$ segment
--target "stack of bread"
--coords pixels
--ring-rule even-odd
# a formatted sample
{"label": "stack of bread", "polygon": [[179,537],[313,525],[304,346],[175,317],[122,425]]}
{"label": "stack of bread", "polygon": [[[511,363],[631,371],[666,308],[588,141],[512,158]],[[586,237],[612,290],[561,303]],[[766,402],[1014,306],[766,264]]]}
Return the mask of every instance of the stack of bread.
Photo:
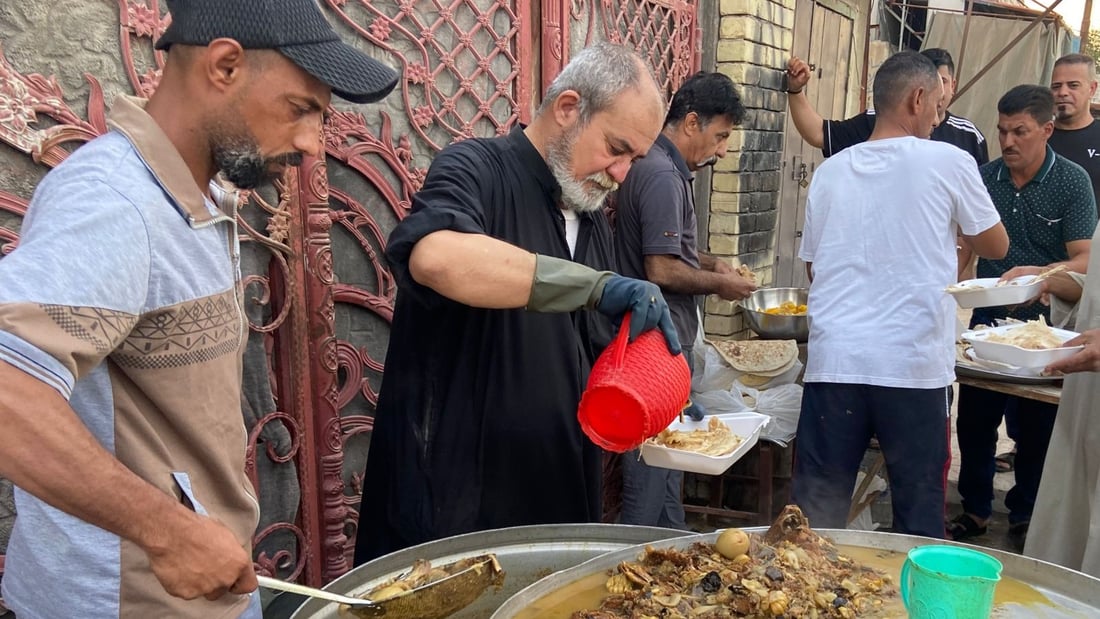
{"label": "stack of bread", "polygon": [[758,388],[768,384],[775,378],[787,372],[798,362],[798,346],[796,340],[731,340],[712,342],[719,354],[734,370],[741,372],[738,381],[746,387]]}

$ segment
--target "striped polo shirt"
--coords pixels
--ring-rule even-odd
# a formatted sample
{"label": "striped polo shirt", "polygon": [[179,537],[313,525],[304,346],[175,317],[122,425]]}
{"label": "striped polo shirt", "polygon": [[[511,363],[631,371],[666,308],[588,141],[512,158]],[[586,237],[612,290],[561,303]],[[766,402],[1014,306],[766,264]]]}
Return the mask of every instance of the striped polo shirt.
{"label": "striped polo shirt", "polygon": [[[23,223],[18,248],[0,261],[0,358],[52,387],[65,399],[101,446],[147,483],[189,507],[222,521],[248,549],[260,512],[245,470],[246,434],[241,409],[242,351],[248,337],[240,287],[234,195],[210,185],[217,206],[198,186],[181,156],[138,99],[121,98],[113,105],[109,132],[81,147],[39,183]],[[253,602],[249,596],[227,595],[216,601],[179,599],[169,596],[151,571],[146,554],[133,543],[58,510],[16,488],[17,518],[7,551],[2,596],[20,619],[159,617],[210,619],[240,617]],[[36,404],[28,403],[23,412],[33,416]]]}

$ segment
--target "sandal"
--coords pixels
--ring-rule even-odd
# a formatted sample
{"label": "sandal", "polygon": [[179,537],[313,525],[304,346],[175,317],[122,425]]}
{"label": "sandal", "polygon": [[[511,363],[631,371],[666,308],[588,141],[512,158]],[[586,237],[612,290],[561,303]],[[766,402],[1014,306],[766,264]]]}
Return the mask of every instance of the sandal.
{"label": "sandal", "polygon": [[959,541],[983,535],[987,532],[987,526],[980,525],[973,517],[968,514],[964,513],[957,516],[945,524],[946,533],[948,538],[955,541]]}
{"label": "sandal", "polygon": [[1016,451],[1014,448],[1012,451],[999,454],[995,457],[995,469],[997,473],[1005,473],[1014,471],[1014,460],[1016,455]]}

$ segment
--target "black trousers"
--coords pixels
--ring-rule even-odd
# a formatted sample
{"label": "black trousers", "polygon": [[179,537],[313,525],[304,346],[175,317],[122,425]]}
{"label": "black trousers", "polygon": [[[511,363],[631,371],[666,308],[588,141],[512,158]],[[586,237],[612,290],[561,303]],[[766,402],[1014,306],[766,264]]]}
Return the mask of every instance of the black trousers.
{"label": "black trousers", "polygon": [[876,436],[885,459],[889,480],[895,532],[944,538],[944,522],[946,475],[950,456],[949,437],[948,388],[910,389],[855,384],[807,383],[804,387],[801,413],[798,425],[792,497],[809,519],[812,527],[845,529],[858,471],[872,435]]}
{"label": "black trousers", "polygon": [[995,458],[999,427],[1004,416],[1012,420],[1017,450],[1014,472],[1016,482],[1005,498],[1010,525],[1030,521],[1057,412],[1057,405],[1017,397],[964,385],[960,389],[960,396],[956,426],[961,458],[958,488],[962,498],[962,506],[966,512],[983,519],[992,516],[993,480],[996,470]]}

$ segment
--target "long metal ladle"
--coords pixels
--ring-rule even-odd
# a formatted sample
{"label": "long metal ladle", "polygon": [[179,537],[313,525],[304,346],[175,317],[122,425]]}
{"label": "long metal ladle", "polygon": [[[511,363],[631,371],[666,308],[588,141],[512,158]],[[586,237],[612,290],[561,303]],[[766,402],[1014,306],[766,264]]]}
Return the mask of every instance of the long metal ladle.
{"label": "long metal ladle", "polygon": [[298,584],[258,575],[257,580],[260,586],[271,589],[312,597],[346,605],[355,610],[356,616],[385,616],[386,610],[379,604],[366,599],[350,597]]}
{"label": "long metal ladle", "polygon": [[[358,618],[385,616],[395,619],[443,619],[469,605],[490,586],[498,586],[503,583],[504,573],[493,553],[470,558],[469,565],[445,577],[381,600],[375,601],[345,596],[257,575],[260,586],[318,598],[348,606],[347,612]],[[446,567],[456,567],[457,562]]]}

